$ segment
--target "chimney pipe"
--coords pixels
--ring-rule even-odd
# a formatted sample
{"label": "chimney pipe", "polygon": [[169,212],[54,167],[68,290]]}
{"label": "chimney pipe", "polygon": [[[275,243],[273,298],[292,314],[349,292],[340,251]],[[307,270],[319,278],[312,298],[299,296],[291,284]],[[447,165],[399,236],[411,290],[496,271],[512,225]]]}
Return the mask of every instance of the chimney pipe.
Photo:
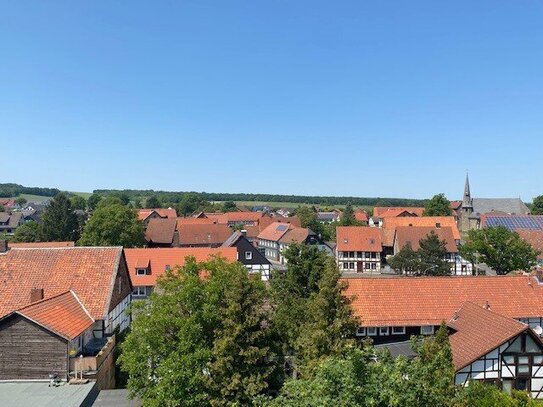
{"label": "chimney pipe", "polygon": [[31,291],[31,296],[30,300],[32,304],[33,303],[42,300],[44,297],[44,289],[42,288],[32,288]]}

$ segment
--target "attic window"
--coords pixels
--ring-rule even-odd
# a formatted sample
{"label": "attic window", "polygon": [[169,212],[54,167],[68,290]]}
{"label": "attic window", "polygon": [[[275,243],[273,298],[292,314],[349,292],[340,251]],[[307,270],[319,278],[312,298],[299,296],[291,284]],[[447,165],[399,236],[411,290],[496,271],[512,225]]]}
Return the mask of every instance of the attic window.
{"label": "attic window", "polygon": [[166,264],[165,267],[165,271],[170,271],[170,269],[171,269],[169,264]]}
{"label": "attic window", "polygon": [[136,275],[147,275],[148,273],[148,269],[146,268],[137,268],[136,271]]}

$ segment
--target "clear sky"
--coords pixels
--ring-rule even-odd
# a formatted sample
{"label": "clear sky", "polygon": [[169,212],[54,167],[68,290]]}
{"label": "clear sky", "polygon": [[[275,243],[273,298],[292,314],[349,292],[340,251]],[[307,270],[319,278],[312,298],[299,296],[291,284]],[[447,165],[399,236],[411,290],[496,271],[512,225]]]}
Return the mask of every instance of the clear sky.
{"label": "clear sky", "polygon": [[27,1],[7,0],[0,3],[0,181],[86,192],[98,188],[146,188],[170,190],[403,197],[424,198],[443,191],[451,199],[462,197],[465,169],[469,169],[474,197],[521,197],[528,201],[543,191],[543,0],[372,1],[264,0],[126,1]]}

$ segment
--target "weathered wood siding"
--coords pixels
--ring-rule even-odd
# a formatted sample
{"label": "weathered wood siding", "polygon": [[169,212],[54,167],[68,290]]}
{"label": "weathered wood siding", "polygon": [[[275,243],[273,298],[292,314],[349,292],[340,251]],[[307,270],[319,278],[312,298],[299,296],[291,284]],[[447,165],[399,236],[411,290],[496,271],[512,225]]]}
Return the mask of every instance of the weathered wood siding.
{"label": "weathered wood siding", "polygon": [[66,379],[68,372],[67,342],[51,333],[34,323],[16,314],[0,322],[0,380],[21,379],[48,379],[49,374],[56,373],[61,379]]}

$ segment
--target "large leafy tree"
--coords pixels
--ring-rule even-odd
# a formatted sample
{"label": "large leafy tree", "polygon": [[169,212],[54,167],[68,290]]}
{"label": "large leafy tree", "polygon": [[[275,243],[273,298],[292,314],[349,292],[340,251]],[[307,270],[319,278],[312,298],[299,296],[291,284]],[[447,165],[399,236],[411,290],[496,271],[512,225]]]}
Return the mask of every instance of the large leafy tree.
{"label": "large leafy tree", "polygon": [[74,213],[74,209],[71,204],[70,200],[66,194],[60,193],[51,200],[42,217],[43,223],[43,228],[44,236],[47,241],[74,241],[78,239],[80,226],[77,217]]}
{"label": "large leafy tree", "polygon": [[543,195],[540,195],[533,199],[533,203],[531,209],[531,214],[534,215],[543,215]]}
{"label": "large leafy tree", "polygon": [[[254,397],[267,391],[269,378],[273,375],[275,358],[270,349],[270,329],[267,323],[266,290],[262,282],[249,276],[245,268],[240,263],[228,263],[221,259],[215,259],[204,264],[189,258],[184,267],[167,273],[158,283],[157,293],[152,294],[149,300],[134,304],[134,319],[131,330],[122,346],[121,368],[129,373],[128,388],[131,394],[140,396],[147,406],[250,406]],[[201,275],[205,269],[205,279]]]}
{"label": "large leafy tree", "polygon": [[450,202],[443,193],[441,193],[434,196],[426,203],[423,215],[426,216],[451,216],[451,211]]}
{"label": "large leafy tree", "polygon": [[87,201],[82,196],[78,195],[73,195],[70,197],[70,201],[73,209],[81,210],[85,210],[87,206]]}
{"label": "large leafy tree", "polygon": [[87,206],[90,211],[93,211],[98,205],[102,199],[102,196],[98,194],[94,193],[87,199]]}
{"label": "large leafy tree", "polygon": [[178,213],[183,216],[187,216],[191,214],[196,211],[204,209],[210,203],[202,199],[197,193],[185,193],[181,198],[178,204],[177,209]]}
{"label": "large leafy tree", "polygon": [[387,261],[391,268],[398,271],[403,273],[412,272],[418,270],[420,266],[419,255],[412,249],[412,245],[408,242],[404,247],[400,249],[397,254],[389,258]]}
{"label": "large leafy tree", "polygon": [[509,230],[502,226],[497,227],[469,230],[467,243],[460,248],[460,252],[463,257],[473,263],[483,263],[495,270],[497,274],[503,275],[516,270],[520,270],[529,271],[536,263],[539,252],[523,239],[515,232]]}
{"label": "large leafy tree", "polygon": [[39,242],[46,241],[45,232],[44,234],[43,226],[36,222],[32,221],[27,223],[26,223],[17,228],[11,240],[13,242]]}
{"label": "large leafy tree", "polygon": [[[81,238],[78,243],[84,246],[115,246],[134,247],[143,246],[145,242],[144,237],[144,229],[143,224],[137,217],[136,211],[124,205],[119,201],[115,202],[116,198],[109,197],[102,201],[89,220],[84,227]],[[110,199],[114,200],[111,202],[107,201]]]}
{"label": "large leafy tree", "polygon": [[434,231],[431,231],[426,238],[421,239],[419,242],[419,249],[417,253],[420,259],[420,270],[422,274],[431,275],[447,275],[451,273],[451,264],[444,258],[447,254],[446,242],[441,240]]}
{"label": "large leafy tree", "polygon": [[156,195],[152,195],[146,199],[146,208],[159,208],[161,207],[161,203]]}

